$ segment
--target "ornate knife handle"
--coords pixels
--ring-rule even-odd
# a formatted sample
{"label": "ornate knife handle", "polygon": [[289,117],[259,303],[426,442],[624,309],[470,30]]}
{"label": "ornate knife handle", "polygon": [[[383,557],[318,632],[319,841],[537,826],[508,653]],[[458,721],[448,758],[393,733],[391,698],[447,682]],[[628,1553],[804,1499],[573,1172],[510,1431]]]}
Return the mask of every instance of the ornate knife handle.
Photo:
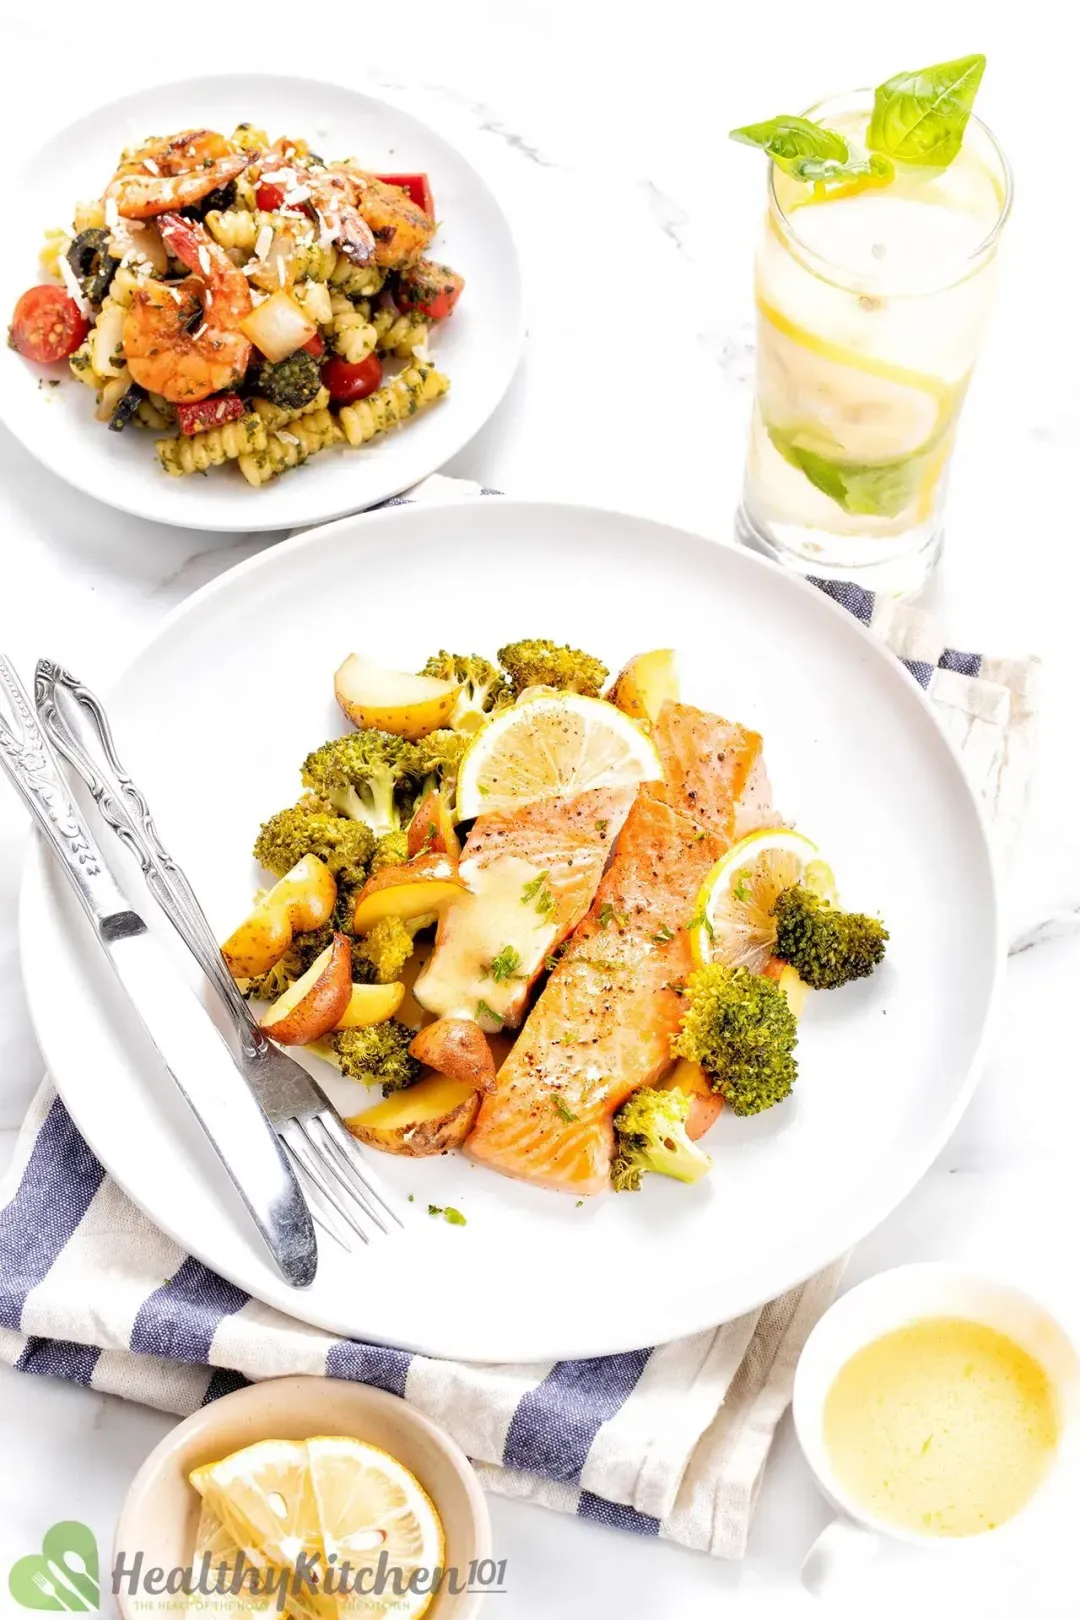
{"label": "ornate knife handle", "polygon": [[79,812],[58,763],[11,661],[0,653],[0,763],[59,858],[87,914],[99,932],[115,936],[143,931],[144,926],[129,906],[112,877]]}
{"label": "ornate knife handle", "polygon": [[[188,878],[165,847],[156,828],[148,802],[119,759],[109,721],[96,695],[63,667],[49,660],[39,660],[34,678],[37,711],[47,735],[85,783],[106,822],[137,859],[151,893],[225,1003],[248,1054],[257,1056],[267,1044],[226,964],[213,931]],[[102,756],[101,762],[88,750],[85,724],[78,732],[57,701],[59,692],[66,692],[89,719],[89,728]]]}

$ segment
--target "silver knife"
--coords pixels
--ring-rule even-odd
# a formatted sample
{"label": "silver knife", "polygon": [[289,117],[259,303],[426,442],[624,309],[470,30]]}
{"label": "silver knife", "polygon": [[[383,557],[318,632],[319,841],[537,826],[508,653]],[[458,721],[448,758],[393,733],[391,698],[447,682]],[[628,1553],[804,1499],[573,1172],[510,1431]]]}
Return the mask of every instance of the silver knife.
{"label": "silver knife", "polygon": [[317,1245],[310,1212],[275,1131],[238,1070],[230,1050],[202,1003],[119,889],[85,825],[27,695],[10,661],[0,654],[0,760],[60,862],[164,1068],[192,1110],[229,1175],[277,1267],[294,1287],[310,1286],[317,1271]]}

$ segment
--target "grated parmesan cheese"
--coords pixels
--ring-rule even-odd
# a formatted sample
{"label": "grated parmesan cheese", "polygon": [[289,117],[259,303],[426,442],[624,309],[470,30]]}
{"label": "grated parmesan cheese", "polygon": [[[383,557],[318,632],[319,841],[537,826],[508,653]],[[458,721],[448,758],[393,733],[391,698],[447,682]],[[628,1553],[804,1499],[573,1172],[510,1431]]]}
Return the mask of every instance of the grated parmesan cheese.
{"label": "grated parmesan cheese", "polygon": [[209,253],[205,245],[200,245],[198,249],[198,262],[205,276],[209,278],[211,271],[211,263]]}
{"label": "grated parmesan cheese", "polygon": [[282,430],[276,430],[276,437],[282,442],[294,445],[299,445],[301,441],[294,435]]}
{"label": "grated parmesan cheese", "polygon": [[92,317],[92,307],[84,295],[80,284],[65,256],[60,256],[57,261],[58,267],[67,292],[83,316],[88,318]]}
{"label": "grated parmesan cheese", "polygon": [[106,224],[110,229],[114,229],[119,225],[120,217],[117,203],[115,197],[106,197],[104,207]]}
{"label": "grated parmesan cheese", "polygon": [[149,158],[143,159],[143,167],[150,173],[155,176],[160,176],[160,170],[156,162]]}
{"label": "grated parmesan cheese", "polygon": [[258,260],[264,260],[270,248],[274,234],[272,226],[265,223],[260,229],[254,245],[254,257]]}

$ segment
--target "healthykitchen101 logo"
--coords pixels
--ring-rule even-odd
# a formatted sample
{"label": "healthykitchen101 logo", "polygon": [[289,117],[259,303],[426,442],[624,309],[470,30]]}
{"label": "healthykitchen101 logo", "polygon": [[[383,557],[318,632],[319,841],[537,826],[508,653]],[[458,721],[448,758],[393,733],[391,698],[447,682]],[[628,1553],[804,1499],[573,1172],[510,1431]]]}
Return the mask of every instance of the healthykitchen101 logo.
{"label": "healthykitchen101 logo", "polygon": [[87,1526],[76,1521],[63,1521],[52,1526],[43,1539],[41,1551],[20,1558],[11,1569],[8,1582],[10,1593],[21,1608],[39,1611],[97,1613],[100,1606],[99,1568],[98,1551],[95,1536]]}

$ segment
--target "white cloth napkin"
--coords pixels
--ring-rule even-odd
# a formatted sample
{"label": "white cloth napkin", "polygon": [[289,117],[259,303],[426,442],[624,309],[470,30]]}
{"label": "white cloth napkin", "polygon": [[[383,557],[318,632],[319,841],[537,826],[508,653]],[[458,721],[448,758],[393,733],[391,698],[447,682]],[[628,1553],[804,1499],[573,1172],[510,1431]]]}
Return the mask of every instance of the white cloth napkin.
{"label": "white cloth napkin", "polygon": [[[832,1299],[842,1273],[843,1259],[762,1309],[716,1328],[666,1345],[588,1360],[525,1365],[460,1364],[337,1338],[272,1310],[206,1269],[158,1231],[103,1172],[46,1079],[26,1119],[0,1193],[0,1359],[27,1372],[61,1377],[182,1415],[246,1382],[297,1372],[355,1378],[398,1393],[447,1428],[474,1461],[486,1489],[643,1534],[659,1535],[724,1558],[741,1557],[773,1435],[791,1396],[795,1365],[809,1332]],[[988,658],[951,649],[926,615],[846,586],[826,589],[883,638],[927,691],[1006,845],[1018,826],[1032,760],[1037,659]],[[437,476],[403,500],[469,499],[489,491]]]}

